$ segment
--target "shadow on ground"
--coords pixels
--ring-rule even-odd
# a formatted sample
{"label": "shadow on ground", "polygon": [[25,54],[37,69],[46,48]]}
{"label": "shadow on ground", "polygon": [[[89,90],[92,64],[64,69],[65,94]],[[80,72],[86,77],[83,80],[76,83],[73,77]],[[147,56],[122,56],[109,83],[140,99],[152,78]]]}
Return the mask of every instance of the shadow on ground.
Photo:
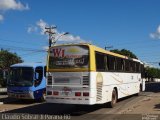
{"label": "shadow on ground", "polygon": [[[114,108],[110,108],[109,109],[108,104],[92,105],[80,105],[62,104],[46,103],[45,102],[41,103],[34,104],[32,105],[32,103],[33,102],[29,102],[18,101],[10,103],[13,104],[31,104],[31,105],[30,105],[26,107],[13,110],[11,110],[4,113],[18,113],[35,114],[42,114],[55,115],[66,114],[70,114],[72,116],[79,116],[93,112],[99,110],[103,108],[107,109],[105,110],[107,111],[111,110],[116,109],[116,107]],[[119,100],[117,104],[117,106],[123,103],[120,102],[123,102],[127,100],[128,101],[129,99],[133,99],[134,96],[129,96],[131,97],[126,97],[122,99]]]}
{"label": "shadow on ground", "polygon": [[[81,115],[90,113],[100,109],[105,108],[107,112],[107,110],[115,109],[113,108],[106,108],[106,106],[104,104],[100,105],[90,105],[92,106],[86,105],[71,105],[61,104],[45,103],[46,102],[40,103],[34,103],[34,101],[19,100],[17,101],[13,101],[10,103],[5,103],[8,104],[27,104],[28,106],[26,107],[13,110],[7,111],[4,113],[18,113],[35,114],[43,114],[54,115],[65,114],[69,114],[73,116],[79,116]],[[160,92],[160,83],[147,83],[146,86],[146,91],[149,92]],[[131,96],[119,100],[120,103],[120,105],[122,100],[122,103],[126,101],[124,100],[131,99],[132,99],[133,96]],[[156,110],[157,109],[160,109],[160,105],[155,105]]]}
{"label": "shadow on ground", "polygon": [[160,104],[156,104],[154,107],[154,109],[158,110],[159,112],[160,110]]}
{"label": "shadow on ground", "polygon": [[101,105],[85,106],[87,105],[69,105],[61,104],[45,103],[41,103],[43,104],[32,105],[34,106],[29,106],[22,108],[17,109],[8,111],[4,113],[19,113],[34,114],[43,114],[54,115],[65,114],[69,114],[73,116],[77,116],[89,113],[93,111],[95,111],[104,107]]}

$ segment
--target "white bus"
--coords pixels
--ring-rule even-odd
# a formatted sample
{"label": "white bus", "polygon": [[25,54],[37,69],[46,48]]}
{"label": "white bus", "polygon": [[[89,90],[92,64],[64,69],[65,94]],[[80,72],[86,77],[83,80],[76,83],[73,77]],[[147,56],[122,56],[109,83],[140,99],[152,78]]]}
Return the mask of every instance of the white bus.
{"label": "white bus", "polygon": [[51,47],[48,52],[47,69],[48,74],[46,90],[47,94],[46,97],[46,101],[50,103],[78,104],[87,104],[85,105],[101,104],[109,102],[111,107],[113,107],[117,101],[117,99],[125,97],[131,95],[139,93],[142,88],[142,81],[141,72],[143,67],[142,63],[138,60],[129,58],[125,56],[108,51],[90,44],[67,44],[65,45],[59,45]]}

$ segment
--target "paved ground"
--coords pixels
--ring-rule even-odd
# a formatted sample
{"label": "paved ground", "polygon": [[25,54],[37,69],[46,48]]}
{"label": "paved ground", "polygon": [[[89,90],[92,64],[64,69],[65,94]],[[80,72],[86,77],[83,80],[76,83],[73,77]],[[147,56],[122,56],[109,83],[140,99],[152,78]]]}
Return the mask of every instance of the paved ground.
{"label": "paved ground", "polygon": [[[68,115],[73,119],[81,119],[86,120],[84,119],[90,120],[88,119],[103,120],[125,120],[123,119],[130,120],[149,120],[153,119],[156,120],[160,120],[160,83],[149,83],[151,84],[146,84],[146,91],[141,93],[140,96],[132,96],[119,100],[115,108],[108,108],[104,105],[83,106],[68,105],[60,104],[51,104],[43,102],[44,103],[40,103],[32,101],[17,100],[13,99],[7,99],[5,95],[0,97],[0,101],[4,101],[4,104],[0,105],[0,112],[5,113],[17,113],[15,114],[19,113],[23,114],[23,113],[31,115],[42,115],[42,118],[47,117],[46,119],[50,117],[53,119],[53,115]],[[149,116],[144,116],[147,114]]]}
{"label": "paved ground", "polygon": [[126,109],[123,110],[118,113],[123,114],[147,114],[145,113],[152,114],[160,114],[160,93],[153,93],[149,95],[146,95],[142,100],[138,101],[134,104],[133,104]]}

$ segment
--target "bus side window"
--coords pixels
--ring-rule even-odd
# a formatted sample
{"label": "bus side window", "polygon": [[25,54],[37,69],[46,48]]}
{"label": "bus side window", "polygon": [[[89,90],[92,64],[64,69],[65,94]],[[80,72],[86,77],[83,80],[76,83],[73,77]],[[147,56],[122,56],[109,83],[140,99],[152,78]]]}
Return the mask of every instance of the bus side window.
{"label": "bus side window", "polygon": [[35,86],[38,86],[41,82],[43,78],[43,67],[36,67],[35,72],[36,73],[40,74],[39,75],[38,79],[35,80]]}
{"label": "bus side window", "polygon": [[130,71],[130,64],[129,60],[125,60],[125,71],[128,72]]}
{"label": "bus side window", "polygon": [[108,62],[108,70],[110,71],[114,71],[115,69],[115,57],[109,55],[107,60]]}
{"label": "bus side window", "polygon": [[96,58],[96,70],[99,71],[104,71],[105,69],[105,65],[104,60],[105,62],[104,58],[104,54],[103,54],[96,52],[95,56]]}
{"label": "bus side window", "polygon": [[122,71],[124,68],[124,63],[122,58],[116,58],[116,65],[117,63],[116,67],[117,71]]}
{"label": "bus side window", "polygon": [[136,66],[135,68],[136,63],[134,61],[130,61],[130,66],[131,64],[130,69],[131,67],[131,72],[136,72]]}
{"label": "bus side window", "polygon": [[139,73],[140,71],[140,63],[137,62],[136,65],[136,72]]}

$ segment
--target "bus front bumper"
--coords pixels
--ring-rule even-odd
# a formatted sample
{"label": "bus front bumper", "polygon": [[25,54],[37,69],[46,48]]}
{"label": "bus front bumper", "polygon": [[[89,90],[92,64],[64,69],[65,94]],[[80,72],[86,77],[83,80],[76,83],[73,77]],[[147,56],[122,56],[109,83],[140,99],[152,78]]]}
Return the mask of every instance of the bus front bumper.
{"label": "bus front bumper", "polygon": [[34,97],[33,92],[24,93],[20,93],[8,92],[8,97],[19,99],[34,99]]}

